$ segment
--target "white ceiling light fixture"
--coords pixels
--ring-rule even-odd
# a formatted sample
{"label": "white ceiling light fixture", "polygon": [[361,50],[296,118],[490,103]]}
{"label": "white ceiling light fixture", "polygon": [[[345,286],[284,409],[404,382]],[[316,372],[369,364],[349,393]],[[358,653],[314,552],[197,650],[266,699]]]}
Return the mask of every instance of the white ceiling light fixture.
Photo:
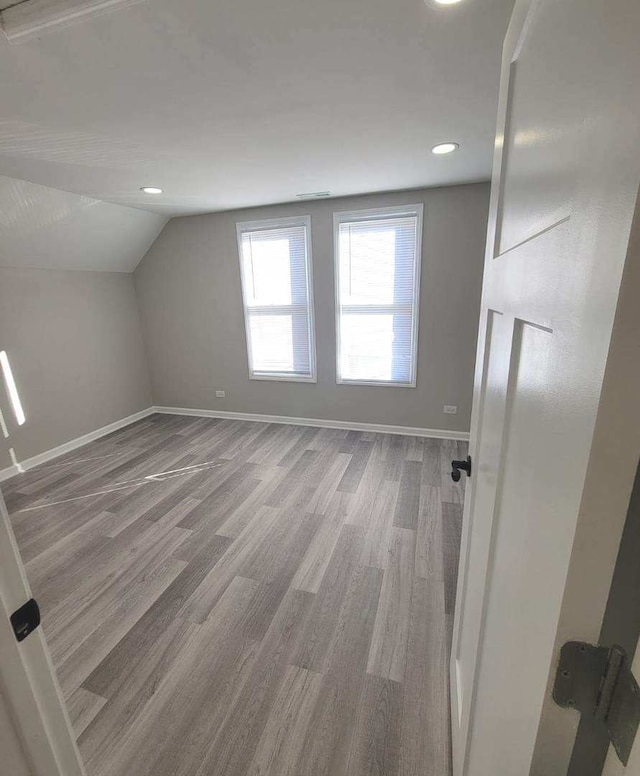
{"label": "white ceiling light fixture", "polygon": [[156,187],[152,187],[148,186],[146,187],[141,187],[141,191],[146,194],[152,194],[156,195],[161,194],[163,193],[163,189]]}
{"label": "white ceiling light fixture", "polygon": [[436,3],[440,5],[452,5],[461,2],[461,0],[435,0]]}
{"label": "white ceiling light fixture", "polygon": [[451,153],[455,151],[459,148],[459,144],[454,142],[446,142],[435,145],[432,149],[432,153],[438,155],[443,155]]}

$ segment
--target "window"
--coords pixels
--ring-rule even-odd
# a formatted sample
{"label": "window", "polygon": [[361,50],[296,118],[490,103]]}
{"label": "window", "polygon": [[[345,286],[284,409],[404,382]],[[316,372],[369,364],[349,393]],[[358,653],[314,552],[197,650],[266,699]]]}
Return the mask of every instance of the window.
{"label": "window", "polygon": [[421,257],[422,204],[395,208],[339,213],[334,214],[336,277],[337,363],[337,382],[342,383],[407,386],[415,387],[420,263]]}
{"label": "window", "polygon": [[310,217],[238,223],[237,229],[250,375],[252,379],[305,381],[315,382],[316,376],[312,296],[310,233]]}

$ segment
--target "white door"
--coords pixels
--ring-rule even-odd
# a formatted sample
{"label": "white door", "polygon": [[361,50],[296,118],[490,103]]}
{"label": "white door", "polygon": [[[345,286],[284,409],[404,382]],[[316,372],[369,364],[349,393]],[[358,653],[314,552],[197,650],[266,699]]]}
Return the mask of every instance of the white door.
{"label": "white door", "polygon": [[[34,630],[18,643],[10,621],[11,614],[32,598],[4,500],[0,490],[0,773],[27,773],[31,776],[84,776],[84,770],[51,660],[41,628]],[[0,424],[6,449],[10,448],[12,424]],[[6,417],[9,408],[4,406]]]}
{"label": "white door", "polygon": [[[566,776],[578,714],[553,707],[549,690],[561,637],[597,638],[625,513],[593,514],[608,485],[623,502],[633,481],[635,426],[640,426],[636,400],[627,410],[629,433],[611,441],[595,424],[608,428],[605,415],[621,411],[603,402],[603,386],[640,178],[640,3],[633,0],[517,0],[505,41],[470,444],[473,470],[467,489],[451,667],[454,776]],[[619,466],[611,473],[601,460],[605,444]],[[603,536],[602,517],[611,522]]]}

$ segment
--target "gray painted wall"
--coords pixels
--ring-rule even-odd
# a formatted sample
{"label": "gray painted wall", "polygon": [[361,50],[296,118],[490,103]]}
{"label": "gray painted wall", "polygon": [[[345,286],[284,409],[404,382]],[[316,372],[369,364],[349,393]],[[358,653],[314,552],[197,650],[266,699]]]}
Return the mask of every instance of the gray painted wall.
{"label": "gray painted wall", "polygon": [[[474,366],[489,194],[489,184],[469,185],[299,203],[172,219],[134,272],[154,401],[158,405],[469,431]],[[335,381],[335,348],[332,215],[335,211],[423,202],[424,223],[417,388],[337,385]],[[235,226],[236,221],[288,216],[296,214],[311,214],[318,372],[318,384],[249,381]],[[457,416],[442,414],[444,404],[458,405]],[[226,399],[215,399],[215,389],[226,390]]]}
{"label": "gray painted wall", "polygon": [[0,384],[0,406],[11,430],[10,440],[0,442],[0,469],[10,465],[7,441],[14,447],[19,461],[29,458],[150,406],[151,398],[132,275],[114,272],[66,271],[0,268],[0,349],[8,352],[27,420],[24,426],[17,427],[8,403],[4,386]]}

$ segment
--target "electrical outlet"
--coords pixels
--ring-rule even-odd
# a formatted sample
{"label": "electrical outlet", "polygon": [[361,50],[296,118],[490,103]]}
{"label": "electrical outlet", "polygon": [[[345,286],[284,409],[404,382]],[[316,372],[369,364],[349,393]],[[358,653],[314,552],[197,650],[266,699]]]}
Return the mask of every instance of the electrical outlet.
{"label": "electrical outlet", "polygon": [[443,409],[443,413],[446,414],[457,414],[457,406],[453,405],[444,405]]}
{"label": "electrical outlet", "polygon": [[225,391],[221,390],[216,390],[215,393],[216,398],[225,398],[226,394]]}

